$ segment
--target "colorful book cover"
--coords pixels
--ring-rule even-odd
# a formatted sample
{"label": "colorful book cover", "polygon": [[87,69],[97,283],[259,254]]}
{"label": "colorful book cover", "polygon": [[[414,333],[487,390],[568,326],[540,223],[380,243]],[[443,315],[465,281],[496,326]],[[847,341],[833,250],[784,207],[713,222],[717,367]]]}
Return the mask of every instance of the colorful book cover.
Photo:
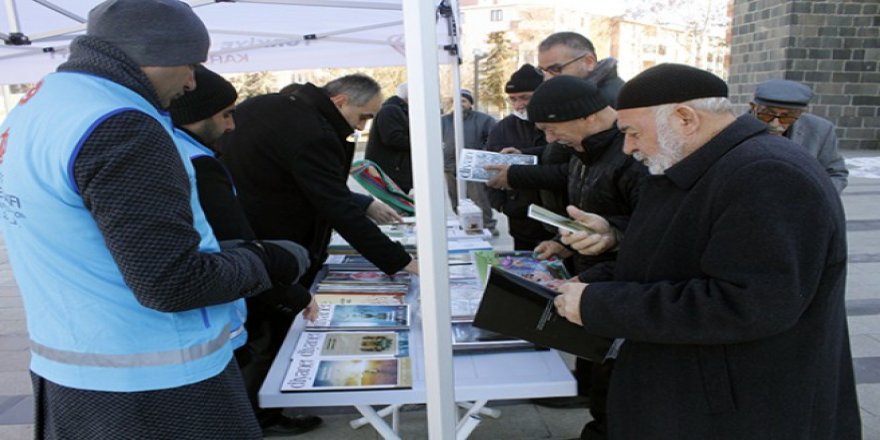
{"label": "colorful book cover", "polygon": [[411,278],[409,272],[399,272],[391,276],[379,271],[329,271],[321,281],[321,283],[354,283],[363,284],[368,283],[372,284],[379,283],[393,283],[404,284],[410,282]]}
{"label": "colorful book cover", "polygon": [[348,329],[352,330],[363,329],[403,329],[409,327],[409,306],[405,304],[401,305],[330,304],[332,305],[319,305],[318,317],[315,321],[306,323],[306,329],[332,329],[339,330]]}
{"label": "colorful book cover", "polygon": [[281,392],[313,391],[390,389],[399,388],[409,388],[413,385],[410,358],[377,359],[309,359],[297,358],[292,361],[282,385]]}
{"label": "colorful book cover", "polygon": [[373,294],[360,292],[358,293],[319,293],[314,296],[315,301],[320,305],[341,304],[360,304],[391,305],[406,304],[405,293],[402,292],[390,294]]}
{"label": "colorful book cover", "polygon": [[306,331],[301,334],[292,355],[292,359],[300,358],[305,359],[325,359],[356,358],[361,359],[370,357],[385,358],[405,357],[409,355],[408,331],[372,332],[312,332]]}
{"label": "colorful book cover", "polygon": [[556,259],[538,260],[532,251],[512,251],[504,252],[481,251],[472,253],[477,270],[481,280],[487,279],[490,266],[495,266],[529,280],[542,284],[546,284],[559,279],[566,279],[570,277],[561,260]]}

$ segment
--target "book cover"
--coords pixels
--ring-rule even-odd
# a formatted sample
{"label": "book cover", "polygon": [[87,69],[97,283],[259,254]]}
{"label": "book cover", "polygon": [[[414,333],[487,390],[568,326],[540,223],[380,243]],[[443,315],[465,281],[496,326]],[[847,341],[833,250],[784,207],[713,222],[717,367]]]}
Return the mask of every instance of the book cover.
{"label": "book cover", "polygon": [[587,232],[593,233],[593,230],[583,225],[568,217],[564,217],[538,205],[532,204],[529,206],[527,216],[533,219],[558,228],[572,232],[586,231]]}
{"label": "book cover", "polygon": [[410,273],[402,271],[390,276],[380,271],[328,271],[320,283],[344,283],[365,284],[388,283],[406,284],[410,282]]}
{"label": "book cover", "polygon": [[493,177],[496,173],[485,170],[483,166],[490,165],[500,164],[517,165],[537,165],[537,156],[521,154],[505,154],[489,151],[470,149],[463,149],[459,162],[457,175],[458,179],[481,182],[486,182]]}
{"label": "book cover", "polygon": [[570,277],[562,261],[558,259],[538,260],[532,251],[508,251],[504,252],[478,251],[472,253],[480,280],[487,280],[490,266],[497,266],[526,279],[546,285],[555,280],[566,279]]}
{"label": "book cover", "polygon": [[319,293],[314,295],[314,299],[319,305],[342,304],[364,304],[387,305],[397,305],[406,303],[404,292],[390,294],[386,293],[380,294],[373,294],[361,292],[354,293]]}
{"label": "book cover", "polygon": [[409,325],[409,306],[405,304],[399,305],[343,304],[331,304],[327,305],[319,305],[318,317],[315,321],[306,323],[306,330],[360,330],[383,329],[406,329]]}
{"label": "book cover", "polygon": [[361,359],[373,357],[382,358],[408,357],[409,353],[408,331],[374,332],[313,332],[305,331],[300,336],[291,358],[296,359],[335,359],[356,358]]}
{"label": "book cover", "polygon": [[573,354],[586,359],[597,361],[603,360],[611,341],[605,338],[587,333],[581,326],[574,324],[557,314],[553,301],[558,292],[534,282],[529,281],[497,267],[492,267],[483,297],[473,322],[474,326],[509,336],[527,340],[539,346],[550,347]]}
{"label": "book cover", "polygon": [[293,359],[282,383],[281,391],[286,392],[343,390],[347,391],[402,388],[409,388],[413,385],[410,358],[375,359],[318,359],[296,358]]}
{"label": "book cover", "polygon": [[474,327],[472,322],[466,321],[452,322],[453,351],[460,351],[513,350],[514,349],[535,348],[534,344],[524,340],[507,336],[480,328]]}

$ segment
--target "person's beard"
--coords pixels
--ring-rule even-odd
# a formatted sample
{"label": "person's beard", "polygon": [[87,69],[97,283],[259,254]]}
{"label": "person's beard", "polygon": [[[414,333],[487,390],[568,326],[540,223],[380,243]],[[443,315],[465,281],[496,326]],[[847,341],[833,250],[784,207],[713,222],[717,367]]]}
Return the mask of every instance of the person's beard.
{"label": "person's beard", "polygon": [[528,117],[527,110],[526,111],[525,109],[521,111],[513,110],[512,114],[518,118],[522,120],[528,121]]}
{"label": "person's beard", "polygon": [[658,143],[659,151],[652,158],[647,158],[638,153],[634,154],[635,159],[641,162],[648,167],[649,171],[652,175],[659,175],[664,174],[666,170],[682,160],[685,156],[684,148],[685,144],[685,140],[676,134],[667,118],[656,121]]}

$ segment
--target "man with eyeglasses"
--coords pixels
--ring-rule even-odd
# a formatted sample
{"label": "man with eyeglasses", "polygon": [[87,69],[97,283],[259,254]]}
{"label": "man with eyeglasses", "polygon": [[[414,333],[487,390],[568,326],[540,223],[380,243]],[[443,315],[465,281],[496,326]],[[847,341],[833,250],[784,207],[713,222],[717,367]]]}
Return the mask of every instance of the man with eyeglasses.
{"label": "man with eyeglasses", "polygon": [[400,221],[399,214],[382,202],[350,191],[346,184],[354,153],[354,144],[347,140],[353,131],[363,129],[366,122],[379,111],[382,100],[381,89],[374,79],[361,74],[339,77],[320,88],[308,82],[291,94],[271,94],[250,98],[237,106],[234,116],[236,129],[220,139],[222,158],[231,173],[250,224],[258,238],[292,240],[309,250],[311,269],[299,280],[302,286],[309,287],[326,258],[331,232],[335,230],[358,251],[381,270],[389,274],[404,270],[416,273],[417,263],[399,244],[392,241],[378,229],[376,224]]}
{"label": "man with eyeglasses", "polygon": [[830,121],[806,112],[809,101],[813,98],[813,93],[808,86],[794,81],[786,80],[769,80],[757,85],[753,100],[750,104],[752,114],[767,124],[770,134],[785,136],[803,147],[823,165],[839,195],[848,184],[848,172],[843,158],[838,150],[838,142],[834,126]]}
{"label": "man with eyeglasses", "polygon": [[538,65],[535,69],[543,75],[545,80],[557,76],[564,75],[580,77],[593,82],[599,89],[604,98],[615,107],[617,95],[624,82],[617,74],[617,60],[611,57],[598,61],[594,45],[589,39],[580,34],[573,32],[558,32],[547,37],[538,46]]}

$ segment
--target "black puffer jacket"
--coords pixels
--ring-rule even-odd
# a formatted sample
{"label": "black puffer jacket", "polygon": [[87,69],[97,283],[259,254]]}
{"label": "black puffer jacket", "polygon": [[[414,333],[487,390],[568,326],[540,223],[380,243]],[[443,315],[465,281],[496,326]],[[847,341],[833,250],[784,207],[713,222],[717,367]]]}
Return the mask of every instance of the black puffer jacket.
{"label": "black puffer jacket", "polygon": [[[586,138],[582,142],[585,152],[574,152],[568,163],[549,167],[540,167],[516,165],[510,167],[508,174],[508,182],[515,188],[526,188],[554,190],[567,190],[570,204],[582,210],[600,215],[609,219],[618,228],[624,229],[637,202],[641,181],[647,174],[647,169],[622,151],[624,135],[615,127]],[[599,262],[615,259],[615,253],[606,253],[599,256],[583,256],[579,255],[575,259],[575,270],[579,272]]]}
{"label": "black puffer jacket", "polygon": [[412,172],[408,109],[408,103],[398,96],[393,96],[383,103],[372,124],[364,158],[375,162],[403,191],[408,192],[412,187]]}
{"label": "black puffer jacket", "polygon": [[262,239],[284,239],[296,242],[310,250],[311,270],[300,279],[307,286],[326,259],[331,230],[335,229],[359,252],[385,272],[394,273],[407,265],[411,258],[400,245],[391,241],[365,214],[366,204],[349,190],[346,183],[354,152],[354,145],[346,140],[353,130],[324,91],[311,84],[306,84],[292,96],[269,94],[248,99],[238,106],[235,113],[236,129],[221,138],[222,159],[231,173],[250,224],[257,236]]}

